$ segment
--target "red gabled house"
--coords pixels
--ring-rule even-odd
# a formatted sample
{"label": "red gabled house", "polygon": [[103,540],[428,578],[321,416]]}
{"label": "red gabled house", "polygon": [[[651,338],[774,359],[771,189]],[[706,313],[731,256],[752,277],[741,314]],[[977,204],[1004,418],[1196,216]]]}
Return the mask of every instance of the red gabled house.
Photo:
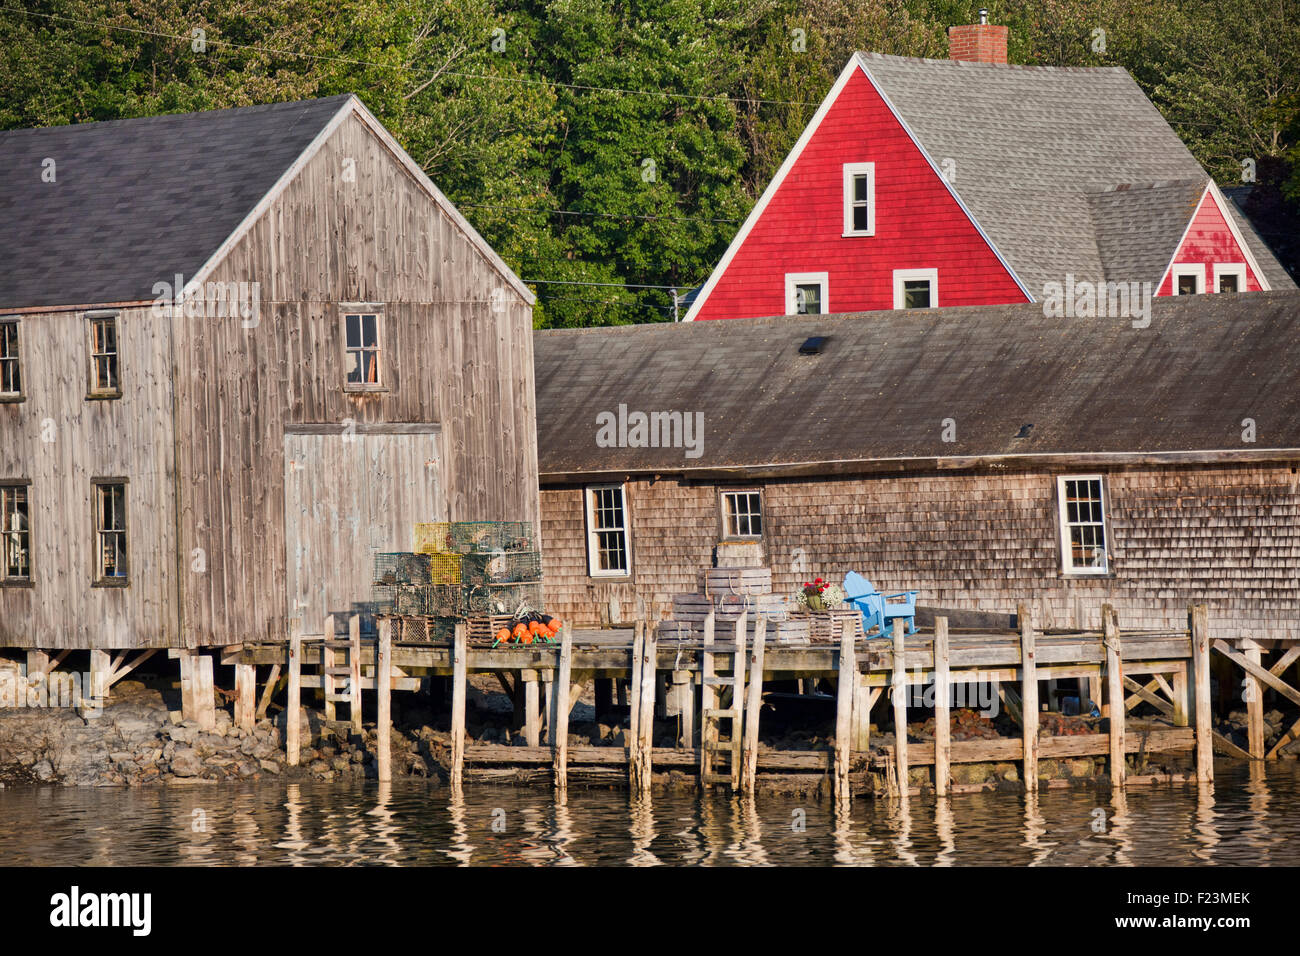
{"label": "red gabled house", "polygon": [[951,60],[927,60],[861,53],[851,59],[688,310],[686,320],[1042,301],[1079,283],[1133,285],[1161,295],[1296,288],[1287,273],[1123,68],[1014,67],[1006,64],[1006,27],[978,24],[950,30]]}

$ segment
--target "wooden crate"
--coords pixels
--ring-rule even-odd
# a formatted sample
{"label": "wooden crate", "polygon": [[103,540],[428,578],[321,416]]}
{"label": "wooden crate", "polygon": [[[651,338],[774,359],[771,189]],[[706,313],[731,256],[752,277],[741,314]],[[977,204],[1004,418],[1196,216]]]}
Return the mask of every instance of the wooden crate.
{"label": "wooden crate", "polygon": [[513,621],[512,617],[508,615],[492,615],[490,616],[475,616],[467,619],[468,639],[470,643],[491,645],[495,639],[495,633],[503,627],[509,628]]}
{"label": "wooden crate", "polygon": [[779,644],[794,645],[809,645],[811,641],[811,625],[807,618],[792,616],[788,619],[774,622],[774,638]]}
{"label": "wooden crate", "polygon": [[808,623],[810,640],[815,643],[836,643],[841,639],[843,622],[847,620],[852,623],[855,639],[863,638],[862,618],[860,612],[852,608],[837,608],[825,611],[792,610],[789,615],[789,621],[804,621]]}
{"label": "wooden crate", "polygon": [[786,600],[782,595],[770,594],[715,594],[711,595],[692,593],[674,595],[672,620],[702,623],[710,611],[714,612],[715,623],[733,622],[744,612],[752,617],[761,613],[772,619],[784,617],[787,612]]}
{"label": "wooden crate", "polygon": [[709,568],[701,569],[697,576],[699,592],[710,595],[763,595],[772,593],[772,577],[770,568],[758,567],[747,567],[743,568]]}

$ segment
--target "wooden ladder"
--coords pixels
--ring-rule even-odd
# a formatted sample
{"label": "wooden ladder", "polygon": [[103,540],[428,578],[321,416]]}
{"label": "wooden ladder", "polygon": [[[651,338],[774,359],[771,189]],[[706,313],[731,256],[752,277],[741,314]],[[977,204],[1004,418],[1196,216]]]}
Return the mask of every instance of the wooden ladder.
{"label": "wooden ladder", "polygon": [[355,730],[361,730],[361,687],[362,689],[360,619],[359,614],[353,614],[348,621],[348,638],[342,638],[337,635],[334,613],[326,616],[321,643],[320,673],[324,704],[324,720],[332,722],[337,720],[336,704],[343,703],[349,706],[349,722]]}
{"label": "wooden ladder", "polygon": [[[710,610],[705,619],[701,666],[701,706],[700,785],[705,790],[716,784],[728,784],[733,791],[740,790],[742,761],[747,615],[743,612],[736,622],[734,643],[714,642],[714,613]],[[730,673],[718,674],[718,655],[731,657]],[[723,721],[729,721],[728,735],[724,740],[721,734]],[[730,702],[723,705],[729,691]]]}

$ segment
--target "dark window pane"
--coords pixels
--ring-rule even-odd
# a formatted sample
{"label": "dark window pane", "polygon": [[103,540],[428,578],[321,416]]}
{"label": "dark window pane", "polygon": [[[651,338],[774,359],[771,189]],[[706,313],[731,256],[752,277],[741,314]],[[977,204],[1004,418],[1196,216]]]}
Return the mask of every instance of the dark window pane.
{"label": "dark window pane", "polygon": [[904,280],[904,309],[930,308],[931,303],[930,280]]}
{"label": "dark window pane", "polygon": [[812,284],[810,285],[800,285],[796,287],[796,313],[801,314],[821,314],[820,285]]}
{"label": "dark window pane", "polygon": [[1180,275],[1177,280],[1177,295],[1189,295],[1196,294],[1197,290],[1197,281],[1195,275]]}
{"label": "dark window pane", "polygon": [[853,213],[853,226],[854,230],[861,231],[867,230],[869,226],[868,217],[868,209],[866,205],[854,206]]}
{"label": "dark window pane", "polygon": [[346,348],[359,348],[361,344],[360,315],[348,315],[346,318]]}
{"label": "dark window pane", "polygon": [[1235,274],[1229,274],[1219,276],[1218,292],[1223,293],[1234,293],[1239,291],[1238,284],[1238,276]]}

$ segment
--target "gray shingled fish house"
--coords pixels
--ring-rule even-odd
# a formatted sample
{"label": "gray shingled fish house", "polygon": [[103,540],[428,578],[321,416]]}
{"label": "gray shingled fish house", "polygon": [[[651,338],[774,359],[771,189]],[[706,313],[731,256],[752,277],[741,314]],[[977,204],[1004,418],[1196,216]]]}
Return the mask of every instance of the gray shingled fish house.
{"label": "gray shingled fish house", "polygon": [[0,133],[0,377],[0,494],[3,498],[0,647],[41,649],[195,648],[287,639],[293,620],[319,634],[325,615],[370,599],[374,551],[410,550],[417,520],[538,520],[531,314],[534,297],[355,96],[311,101]]}
{"label": "gray shingled fish house", "polygon": [[791,594],[816,575],[837,582],[853,568],[883,591],[918,590],[921,606],[1005,613],[1027,601],[1043,627],[1099,626],[1098,607],[1112,603],[1127,628],[1183,627],[1189,603],[1204,602],[1219,636],[1300,637],[1300,294],[1274,292],[1156,299],[1148,328],[1117,318],[1046,318],[1041,304],[537,332],[536,354],[544,561],[549,606],[580,626],[667,618],[674,594],[696,591],[697,572],[717,562],[769,565],[776,591]]}

